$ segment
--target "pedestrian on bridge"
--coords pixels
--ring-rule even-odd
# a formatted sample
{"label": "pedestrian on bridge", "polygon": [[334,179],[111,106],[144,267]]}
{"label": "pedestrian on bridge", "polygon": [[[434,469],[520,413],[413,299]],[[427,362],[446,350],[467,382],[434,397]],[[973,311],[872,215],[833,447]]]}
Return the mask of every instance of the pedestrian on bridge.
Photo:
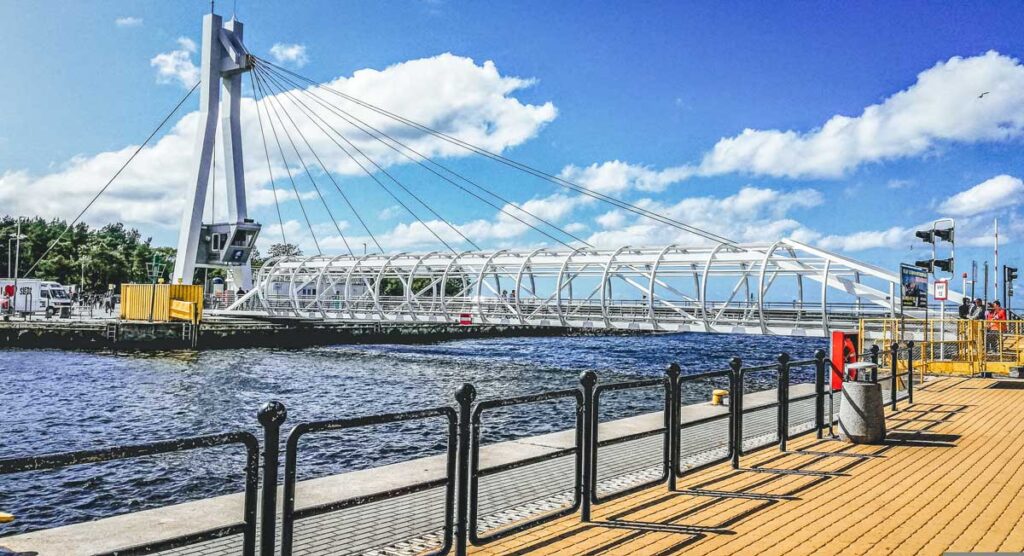
{"label": "pedestrian on bridge", "polygon": [[958,314],[960,320],[969,319],[972,307],[972,303],[970,299],[965,296],[962,298],[962,302],[958,309]]}
{"label": "pedestrian on bridge", "polygon": [[981,298],[974,299],[974,303],[969,312],[968,317],[971,320],[981,321],[984,320],[986,315],[984,303]]}

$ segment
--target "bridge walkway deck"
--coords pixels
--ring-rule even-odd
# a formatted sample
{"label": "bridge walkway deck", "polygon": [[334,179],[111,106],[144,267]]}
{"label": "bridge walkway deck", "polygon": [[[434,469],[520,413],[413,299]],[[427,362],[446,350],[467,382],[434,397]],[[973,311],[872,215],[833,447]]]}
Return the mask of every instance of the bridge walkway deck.
{"label": "bridge walkway deck", "polygon": [[[857,446],[805,437],[791,443],[789,452],[781,454],[771,448],[745,457],[740,471],[723,464],[692,474],[680,482],[678,493],[655,487],[595,508],[594,523],[582,524],[576,515],[508,538],[497,544],[471,550],[472,554],[672,554],[680,552],[707,554],[876,554],[939,554],[945,551],[1024,551],[1024,467],[1019,456],[1024,448],[1024,422],[1019,413],[1024,394],[1017,382],[948,378],[931,382],[919,389],[915,405],[888,414],[890,437],[883,446]],[[816,471],[815,475],[795,474],[791,471]]]}

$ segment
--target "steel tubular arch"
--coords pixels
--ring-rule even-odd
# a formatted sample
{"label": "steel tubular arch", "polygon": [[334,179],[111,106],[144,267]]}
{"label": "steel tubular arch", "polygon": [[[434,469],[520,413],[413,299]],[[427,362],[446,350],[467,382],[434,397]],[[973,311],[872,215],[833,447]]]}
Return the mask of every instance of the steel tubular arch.
{"label": "steel tubular arch", "polygon": [[391,266],[393,261],[406,255],[404,251],[390,256],[383,262],[377,274],[373,291],[373,301],[380,320],[384,321],[388,320],[380,300],[380,291],[383,280],[386,275],[388,267]]}
{"label": "steel tubular arch", "polygon": [[[428,554],[441,555],[449,553],[454,543],[455,500],[456,490],[457,413],[452,407],[444,406],[435,408],[362,417],[301,423],[295,426],[289,434],[286,443],[281,549],[282,556],[290,556],[293,550],[295,521],[301,519],[336,511],[347,508],[441,487],[445,487],[445,515],[443,529],[443,543],[439,550]],[[395,488],[382,492],[317,505],[295,510],[295,491],[297,480],[298,443],[301,437],[313,433],[335,431],[444,417],[447,423],[446,477]]]}
{"label": "steel tubular arch", "polygon": [[[412,283],[416,276],[419,268],[425,260],[436,255],[437,251],[433,251],[418,257],[409,272],[409,286],[406,290],[406,303],[412,313],[412,320],[417,320],[417,315],[419,311],[413,309],[414,299],[417,307],[423,307],[418,301],[419,293],[413,291]],[[425,320],[430,320],[433,306],[426,316]],[[429,281],[427,287],[432,287]]]}
{"label": "steel tubular arch", "polygon": [[[452,268],[457,264],[460,258],[474,252],[472,251],[464,251],[455,255],[446,266],[442,275],[441,304],[441,309],[447,322],[458,322],[457,318],[452,316],[448,310],[446,285]],[[465,278],[467,274],[463,272],[463,286],[462,293],[464,298],[465,291],[468,287]]]}
{"label": "steel tubular arch", "polygon": [[[356,319],[356,309],[355,300],[350,299],[350,294],[352,290],[352,285],[351,281],[353,274],[357,272],[361,265],[373,255],[364,255],[356,259],[345,274],[345,283],[346,301],[345,306],[349,314],[349,317],[354,320]],[[369,284],[364,284],[367,286],[366,291],[370,292]],[[365,278],[362,280],[365,282]]]}
{"label": "steel tubular arch", "polygon": [[[521,521],[490,534],[481,535],[478,528],[478,518],[479,478],[569,455],[574,455],[574,485],[580,486],[584,463],[584,428],[586,424],[583,418],[584,394],[577,388],[573,388],[543,393],[502,399],[485,400],[477,403],[472,413],[472,438],[470,443],[469,494],[469,542],[478,546],[499,540],[527,529],[575,513],[581,506],[583,494],[579,488],[573,488],[573,501],[571,505],[527,520]],[[560,399],[570,399],[574,401],[575,425],[574,430],[575,442],[573,447],[486,469],[480,471],[480,432],[483,412],[490,409],[531,404]]]}
{"label": "steel tubular arch", "polygon": [[99,463],[208,448],[240,444],[244,446],[246,454],[243,520],[236,523],[154,542],[122,548],[108,554],[129,555],[149,554],[196,544],[242,533],[242,556],[256,556],[257,507],[260,451],[258,439],[249,432],[237,431],[107,448],[58,453],[16,458],[0,459],[0,475],[58,469],[73,466]]}
{"label": "steel tubular arch", "polygon": [[[476,285],[477,293],[475,301],[477,308],[477,313],[480,318],[481,324],[487,323],[488,321],[485,315],[485,310],[486,305],[483,299],[483,289],[485,277],[488,269],[491,265],[493,260],[499,256],[504,254],[510,250],[503,249],[494,252],[487,258],[481,267],[478,276],[478,280]],[[497,275],[497,271],[495,271],[497,284],[497,288],[500,292],[500,279]]]}
{"label": "steel tubular arch", "polygon": [[708,300],[707,296],[707,292],[710,275],[710,270],[717,254],[726,245],[719,243],[710,251],[706,260],[701,281],[701,289],[699,293],[701,308],[701,314],[707,332],[711,332],[713,328],[709,319],[708,320],[709,313],[707,305]]}
{"label": "steel tubular arch", "polygon": [[611,303],[610,296],[611,292],[610,281],[610,275],[612,267],[615,263],[616,258],[624,251],[629,250],[630,246],[624,246],[617,249],[609,258],[606,262],[601,281],[601,310],[603,319],[606,327],[610,329],[614,327],[609,316],[609,306]]}
{"label": "steel tubular arch", "polygon": [[[649,309],[651,324],[654,330],[658,330],[658,325],[655,307],[655,286],[659,267],[664,257],[669,251],[674,249],[679,250],[675,244],[670,244],[659,252],[650,271],[649,286],[648,284]],[[684,248],[681,252],[685,252]]]}
{"label": "steel tubular arch", "polygon": [[571,306],[573,300],[572,289],[572,279],[566,284],[564,281],[565,274],[574,257],[579,253],[587,251],[589,249],[581,247],[573,250],[566,258],[563,262],[558,273],[556,283],[556,309],[562,326],[568,326],[567,315],[562,309],[562,292],[566,286],[569,288],[569,301]]}
{"label": "steel tubular arch", "polygon": [[781,245],[781,242],[775,242],[767,249],[761,262],[761,266],[758,277],[758,286],[757,307],[760,327],[763,334],[767,334],[768,330],[767,323],[764,312],[765,278],[769,262],[776,249]]}
{"label": "steel tubular arch", "polygon": [[[528,267],[533,257],[540,253],[549,251],[547,248],[538,248],[528,254],[518,270],[515,281],[515,290],[514,310],[521,324],[527,324],[521,308],[522,288],[522,278],[525,271]],[[531,293],[536,298],[536,286],[531,270]]]}

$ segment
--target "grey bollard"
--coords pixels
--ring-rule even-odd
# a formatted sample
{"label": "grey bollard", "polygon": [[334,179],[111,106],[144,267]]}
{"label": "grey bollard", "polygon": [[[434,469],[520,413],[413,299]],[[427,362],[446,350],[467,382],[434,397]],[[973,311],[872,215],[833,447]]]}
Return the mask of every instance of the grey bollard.
{"label": "grey bollard", "polygon": [[840,436],[842,440],[857,444],[878,444],[884,441],[886,433],[886,428],[881,388],[881,384],[865,382],[845,382],[842,387],[842,397],[839,415]]}

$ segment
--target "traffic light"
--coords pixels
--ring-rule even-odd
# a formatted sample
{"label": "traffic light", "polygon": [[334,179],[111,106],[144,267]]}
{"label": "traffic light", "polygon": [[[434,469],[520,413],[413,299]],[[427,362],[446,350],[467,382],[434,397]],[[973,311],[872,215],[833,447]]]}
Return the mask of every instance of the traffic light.
{"label": "traffic light", "polygon": [[932,273],[934,270],[934,264],[935,262],[932,258],[927,260],[919,260],[914,262],[915,266],[925,269],[928,273]]}
{"label": "traffic light", "polygon": [[937,259],[933,260],[934,266],[943,271],[952,273],[954,262],[954,258],[950,258],[946,259]]}
{"label": "traffic light", "polygon": [[1008,283],[1013,281],[1017,279],[1018,275],[1018,269],[1014,267],[1004,266],[1004,281]]}
{"label": "traffic light", "polygon": [[925,242],[935,244],[935,230],[923,230],[921,231],[915,231],[915,237],[919,238]]}
{"label": "traffic light", "polygon": [[934,236],[941,240],[951,243],[954,243],[954,228],[951,227],[946,229],[938,229],[934,230]]}

